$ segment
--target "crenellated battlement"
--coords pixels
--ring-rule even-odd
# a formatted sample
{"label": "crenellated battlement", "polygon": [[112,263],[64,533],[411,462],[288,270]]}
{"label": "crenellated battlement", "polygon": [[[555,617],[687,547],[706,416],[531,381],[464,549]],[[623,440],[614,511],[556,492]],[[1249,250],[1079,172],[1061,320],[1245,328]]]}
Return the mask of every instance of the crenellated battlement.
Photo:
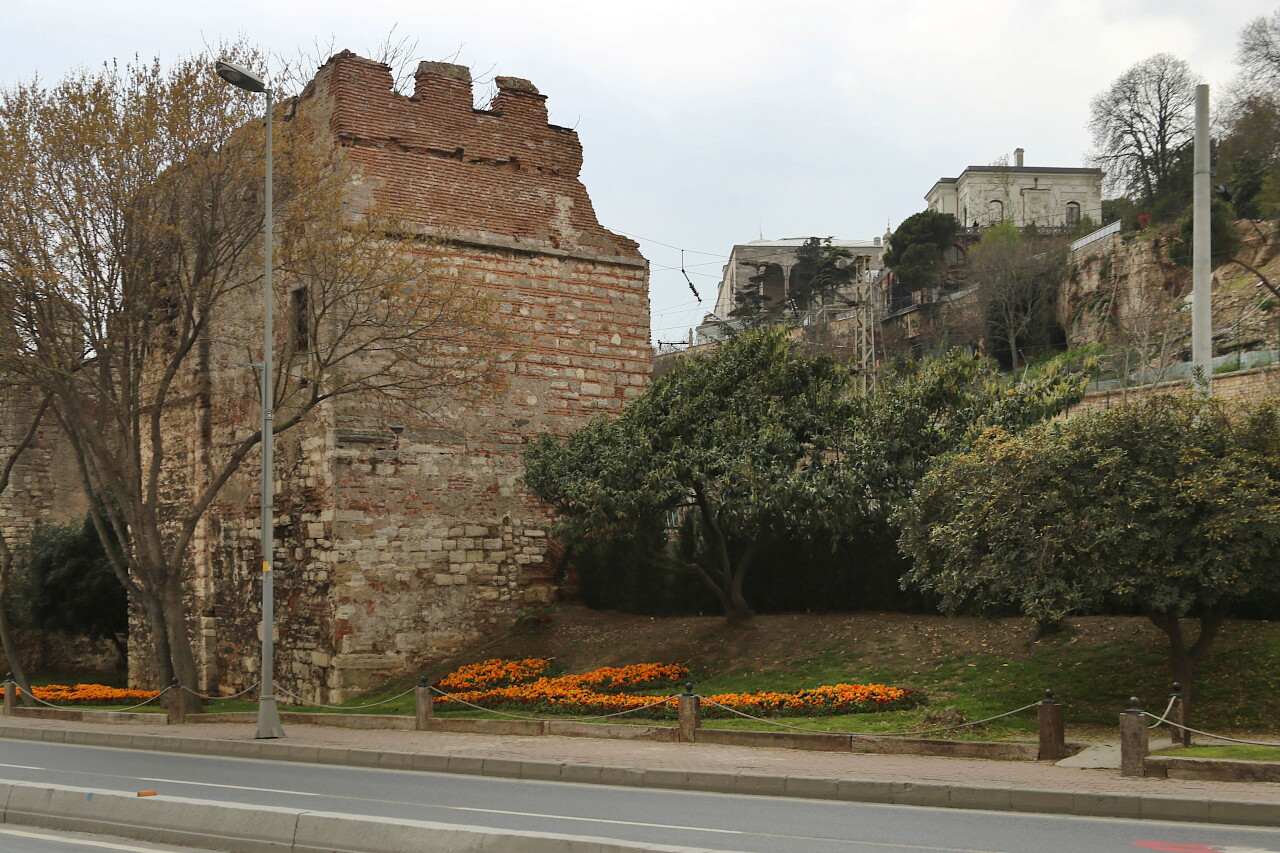
{"label": "crenellated battlement", "polygon": [[590,199],[579,178],[583,150],[575,131],[549,124],[546,99],[529,80],[504,75],[494,79],[499,91],[485,110],[475,108],[470,68],[450,63],[423,61],[416,68],[413,96],[394,93],[391,68],[345,50],[329,59],[302,95],[298,110],[325,127],[377,196],[410,224],[431,232],[491,241],[531,249],[551,249],[642,262],[636,243],[601,228]]}

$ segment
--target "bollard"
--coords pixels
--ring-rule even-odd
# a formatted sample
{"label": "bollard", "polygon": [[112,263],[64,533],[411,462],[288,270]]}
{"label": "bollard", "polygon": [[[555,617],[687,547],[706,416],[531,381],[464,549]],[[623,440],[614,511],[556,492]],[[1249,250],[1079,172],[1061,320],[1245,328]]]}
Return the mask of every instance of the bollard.
{"label": "bollard", "polygon": [[1066,757],[1063,715],[1063,706],[1054,700],[1054,690],[1045,689],[1045,698],[1037,705],[1037,717],[1039,737],[1038,761],[1057,761]]}
{"label": "bollard", "polygon": [[1171,705],[1168,717],[1171,723],[1170,728],[1170,735],[1172,744],[1187,747],[1192,745],[1191,732],[1184,727],[1189,724],[1188,715],[1188,704],[1180,682],[1174,682],[1171,686]]}
{"label": "bollard", "polygon": [[415,691],[416,716],[415,723],[415,729],[421,731],[429,729],[433,714],[433,699],[427,677],[423,675]]}
{"label": "bollard", "polygon": [[692,682],[687,682],[685,686],[685,693],[678,696],[678,741],[683,742],[694,742],[695,734],[700,725],[700,697],[692,691],[693,686]]}
{"label": "bollard", "polygon": [[5,678],[4,687],[4,693],[3,712],[5,716],[11,716],[16,708],[17,698],[17,687],[13,679],[12,673],[7,673]]}
{"label": "bollard", "polygon": [[185,723],[186,711],[186,701],[185,693],[178,680],[175,676],[171,681],[170,689],[167,695],[167,725],[180,725]]}
{"label": "bollard", "polygon": [[1121,744],[1121,776],[1145,776],[1145,760],[1149,751],[1149,734],[1145,714],[1139,709],[1140,701],[1137,697],[1130,697],[1130,709],[1120,714]]}

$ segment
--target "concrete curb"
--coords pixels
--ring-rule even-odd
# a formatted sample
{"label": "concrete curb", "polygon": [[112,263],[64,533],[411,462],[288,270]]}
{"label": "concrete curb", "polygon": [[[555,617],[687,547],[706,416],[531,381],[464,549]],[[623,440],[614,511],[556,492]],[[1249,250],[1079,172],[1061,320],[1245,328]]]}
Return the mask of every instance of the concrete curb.
{"label": "concrete curb", "polygon": [[242,853],[416,853],[424,849],[471,851],[479,853],[709,853],[709,849],[619,841],[610,839],[510,830],[238,804],[162,796],[144,798],[89,789],[26,783],[0,783],[3,823],[77,832],[96,833],[137,840]]}
{"label": "concrete curb", "polygon": [[495,777],[751,795],[779,796],[859,802],[1151,820],[1196,821],[1237,825],[1280,826],[1280,803],[1100,792],[952,784],[640,768],[420,753],[399,753],[254,740],[239,741],[65,729],[43,729],[0,725],[0,738],[213,756],[424,772],[442,772]]}

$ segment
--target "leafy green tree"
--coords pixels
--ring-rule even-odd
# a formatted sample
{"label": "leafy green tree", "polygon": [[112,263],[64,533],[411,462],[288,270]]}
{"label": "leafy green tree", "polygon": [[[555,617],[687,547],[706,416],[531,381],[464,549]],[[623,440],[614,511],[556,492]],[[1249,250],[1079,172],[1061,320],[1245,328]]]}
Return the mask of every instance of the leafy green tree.
{"label": "leafy green tree", "polygon": [[616,421],[596,420],[564,441],[542,434],[525,450],[526,481],[536,495],[556,506],[561,516],[560,531],[572,541],[591,543],[636,539],[654,519],[666,519],[669,529],[687,521],[694,547],[692,555],[671,547],[650,555],[673,568],[696,573],[714,594],[730,623],[747,622],[753,614],[742,586],[765,542],[782,535],[844,528],[856,514],[859,496],[843,486],[844,458],[836,452],[841,426],[849,418],[848,375],[829,357],[802,358],[794,353],[784,328],[748,332],[726,342],[714,354],[685,359],[659,378]]}
{"label": "leafy green tree", "polygon": [[[1210,214],[1211,267],[1215,268],[1229,262],[1238,262],[1234,259],[1242,245],[1241,237],[1232,219],[1232,211],[1229,205],[1215,198],[1211,205]],[[1182,266],[1191,267],[1193,260],[1193,239],[1194,221],[1193,210],[1188,210],[1185,216],[1179,220],[1180,229],[1179,239],[1171,244],[1169,252],[1171,260]]]}
{"label": "leafy green tree", "polygon": [[87,518],[82,525],[56,525],[37,522],[29,541],[20,553],[15,591],[21,617],[30,626],[43,631],[107,639],[114,645],[123,665],[127,657],[125,644],[128,628],[128,601],[126,591],[116,576],[92,521]]}
{"label": "leafy green tree", "polygon": [[884,265],[892,269],[900,284],[908,290],[913,291],[938,284],[945,266],[945,252],[953,247],[959,223],[953,215],[930,210],[925,210],[907,217],[894,232],[883,256]]}
{"label": "leafy green tree", "polygon": [[[904,529],[900,545],[916,562],[903,582],[938,596],[947,612],[1013,606],[1045,623],[1103,608],[1137,608],[1168,636],[1171,672],[1190,691],[1194,672],[1234,605],[1275,588],[1280,576],[1280,420],[1274,403],[1235,407],[1216,399],[1190,395],[1159,396],[1034,427],[1019,435],[992,429],[968,449],[938,462],[920,482],[913,500],[900,516]],[[1183,618],[1199,618],[1200,627],[1194,642],[1184,633]]]}
{"label": "leafy green tree", "polygon": [[[866,395],[849,395],[850,374],[828,358],[800,358],[781,329],[740,334],[709,356],[686,359],[660,378],[615,421],[598,420],[564,440],[543,434],[526,450],[526,483],[560,512],[559,532],[576,546],[592,549],[629,545],[657,564],[699,575],[731,621],[747,621],[753,609],[743,591],[746,578],[760,569],[762,557],[798,541],[821,542],[848,555],[841,561],[822,559],[836,571],[861,573],[871,559],[880,568],[895,562],[897,532],[890,518],[938,456],[964,445],[988,426],[1016,430],[1049,417],[1080,398],[1086,377],[1050,366],[1011,386],[988,360],[956,350],[942,358],[896,366]],[[822,580],[806,575],[810,589],[857,589],[849,578]],[[654,543],[655,522],[670,530],[666,543]]]}
{"label": "leafy green tree", "polygon": [[849,248],[832,246],[832,237],[823,238],[809,237],[795,252],[797,263],[794,273],[797,282],[790,295],[799,306],[812,308],[824,304],[838,296],[840,290],[852,284],[858,272],[856,265],[850,263],[855,256]]}
{"label": "leafy green tree", "polygon": [[855,473],[852,480],[864,488],[869,513],[885,523],[908,499],[937,458],[966,446],[990,427],[1015,432],[1055,416],[1081,399],[1089,377],[1084,372],[1071,372],[1051,361],[1014,384],[1000,375],[990,360],[956,349],[939,358],[901,364],[882,375],[873,391],[858,400],[842,449]]}

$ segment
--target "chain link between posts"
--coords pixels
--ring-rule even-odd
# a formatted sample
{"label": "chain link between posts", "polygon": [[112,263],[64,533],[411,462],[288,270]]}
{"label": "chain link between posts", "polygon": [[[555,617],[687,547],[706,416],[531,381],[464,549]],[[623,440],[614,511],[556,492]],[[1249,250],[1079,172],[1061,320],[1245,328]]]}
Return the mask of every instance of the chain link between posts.
{"label": "chain link between posts", "polygon": [[1175,728],[1218,740],[1247,745],[1267,747],[1280,747],[1280,742],[1272,742],[1256,741],[1234,738],[1203,731],[1171,721],[1162,716],[1158,717],[1146,711],[1140,711],[1145,716],[1157,720],[1157,724],[1164,723]]}
{"label": "chain link between posts", "polygon": [[945,732],[979,725],[1016,714],[1037,706],[1040,703],[1031,703],[1023,707],[977,721],[967,722],[952,726],[906,732],[861,732],[824,730],[795,726],[751,715],[728,706],[722,705],[706,697],[698,696],[701,701],[747,719],[783,728],[816,734],[855,735],[881,737],[913,737],[925,734]]}
{"label": "chain link between posts", "polygon": [[388,704],[404,697],[413,692],[415,688],[411,688],[401,693],[383,700],[363,705],[353,706],[335,706],[306,700],[299,696],[277,686],[276,691],[281,694],[296,700],[301,706],[310,707],[316,707],[340,711],[356,711]]}
{"label": "chain link between posts", "polygon": [[[50,708],[65,710],[108,710],[115,713],[121,713],[134,710],[156,702],[173,688],[169,686],[161,690],[154,696],[140,703],[124,708],[118,708],[104,709],[99,706],[82,706],[51,703],[35,696],[33,691],[28,694],[33,701]],[[24,695],[18,687],[18,696]],[[12,681],[5,684],[12,684]]]}
{"label": "chain link between posts", "polygon": [[1173,708],[1176,701],[1180,698],[1178,694],[1170,695],[1169,703],[1160,718],[1156,718],[1158,721],[1147,727],[1149,729],[1155,729],[1159,727]]}
{"label": "chain link between posts", "polygon": [[621,716],[634,713],[668,703],[679,694],[664,697],[648,705],[602,715],[579,717],[542,718],[508,713],[485,708],[431,686],[427,688],[443,697],[483,712],[520,720],[539,722],[582,722]]}
{"label": "chain link between posts", "polygon": [[183,691],[203,701],[209,702],[226,701],[234,700],[251,692],[258,688],[261,682],[259,681],[238,693],[227,696],[208,696],[197,692],[187,687],[179,685]]}

